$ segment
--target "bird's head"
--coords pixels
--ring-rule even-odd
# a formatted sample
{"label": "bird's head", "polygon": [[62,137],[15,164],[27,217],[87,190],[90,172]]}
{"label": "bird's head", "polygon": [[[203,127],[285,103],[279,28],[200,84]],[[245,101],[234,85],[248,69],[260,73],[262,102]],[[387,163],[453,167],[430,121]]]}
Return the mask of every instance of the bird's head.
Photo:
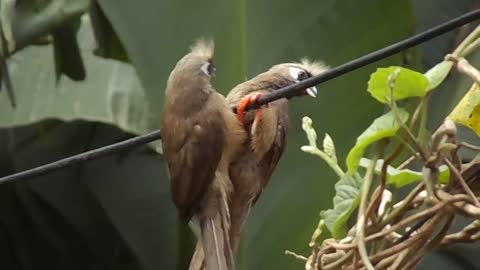
{"label": "bird's head", "polygon": [[[318,61],[310,61],[307,59],[303,59],[298,63],[286,63],[278,64],[272,67],[266,72],[267,78],[270,77],[272,81],[278,82],[278,84],[274,86],[272,90],[274,91],[287,86],[307,79],[313,76],[316,76],[328,70],[329,67]],[[315,98],[317,94],[317,90],[315,86],[313,86],[302,90],[297,96],[309,95]]]}
{"label": "bird's head", "polygon": [[177,91],[184,89],[196,89],[200,88],[205,91],[212,89],[211,84],[212,81],[215,76],[216,67],[213,61],[214,47],[214,42],[210,39],[204,39],[202,38],[195,42],[190,48],[190,52],[179,60],[169,76],[167,84],[167,89],[174,89]]}

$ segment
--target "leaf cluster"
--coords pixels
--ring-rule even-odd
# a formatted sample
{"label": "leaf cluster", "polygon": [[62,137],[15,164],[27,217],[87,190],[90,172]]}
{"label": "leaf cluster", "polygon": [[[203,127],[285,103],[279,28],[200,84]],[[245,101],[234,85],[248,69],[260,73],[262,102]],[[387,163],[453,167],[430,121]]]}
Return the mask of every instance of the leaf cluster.
{"label": "leaf cluster", "polygon": [[[367,90],[375,100],[386,105],[388,111],[375,119],[372,123],[358,138],[346,157],[345,170],[339,165],[332,138],[327,133],[321,150],[316,145],[316,134],[310,118],[304,116],[303,127],[310,143],[301,150],[322,158],[337,174],[339,179],[335,186],[335,195],[333,199],[333,208],[321,212],[321,219],[310,243],[313,252],[306,262],[307,269],[413,269],[425,255],[434,250],[459,242],[477,241],[480,227],[476,221],[455,233],[447,233],[454,218],[459,215],[480,218],[480,204],[477,195],[480,158],[465,163],[457,150],[464,146],[479,152],[480,147],[464,142],[457,142],[457,124],[465,125],[480,135],[480,102],[480,72],[465,59],[468,54],[478,48],[480,40],[480,27],[477,27],[445,60],[423,73],[397,66],[379,68],[370,77]],[[471,88],[438,129],[432,132],[427,129],[427,108],[431,93],[442,83],[453,68],[473,81]],[[321,244],[316,242],[326,227],[333,238],[324,240]]]}

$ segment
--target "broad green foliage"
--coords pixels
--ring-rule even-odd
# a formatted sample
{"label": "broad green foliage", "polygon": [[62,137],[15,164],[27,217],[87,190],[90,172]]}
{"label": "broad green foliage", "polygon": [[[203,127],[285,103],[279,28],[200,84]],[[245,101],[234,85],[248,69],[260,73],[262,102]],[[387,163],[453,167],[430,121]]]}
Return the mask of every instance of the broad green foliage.
{"label": "broad green foliage", "polygon": [[[394,185],[397,189],[413,183],[420,181],[422,177],[422,173],[408,169],[402,169],[400,170],[388,164],[387,169],[387,176],[386,180],[388,184]],[[442,184],[448,184],[450,177],[450,172],[446,164],[439,167],[440,172],[438,178],[438,182]],[[375,174],[381,174],[381,171],[384,161],[380,159],[376,163],[374,170]],[[362,158],[359,163],[359,166],[366,168],[370,165],[371,160],[366,158]]]}
{"label": "broad green foliage", "polygon": [[325,220],[325,224],[334,238],[339,239],[345,237],[348,229],[346,223],[353,212],[357,207],[359,203],[359,196],[361,185],[363,178],[357,173],[352,174],[345,174],[335,185],[335,195],[333,199],[333,208],[322,212],[321,217]]}
{"label": "broad green foliage", "polygon": [[[51,52],[51,48],[31,47],[17,53],[9,61],[12,71],[19,109],[11,113],[4,92],[0,93],[2,127],[32,124],[33,137],[40,146],[29,152],[39,158],[16,166],[17,171],[72,154],[72,150],[49,158],[39,153],[49,152],[50,145],[41,146],[49,138],[38,138],[44,128],[31,123],[46,118],[58,118],[64,120],[84,119],[112,124],[130,132],[138,134],[158,128],[158,113],[161,109],[166,78],[178,59],[186,53],[191,43],[200,36],[213,36],[216,44],[215,59],[217,67],[216,89],[226,94],[232,86],[280,62],[296,61],[305,56],[322,60],[330,66],[336,66],[409,36],[415,32],[415,22],[411,5],[408,1],[387,2],[382,0],[312,1],[279,0],[275,1],[226,1],[214,0],[200,1],[156,0],[134,1],[100,0],[100,5],[124,46],[133,67],[115,61],[96,58],[92,55],[93,37],[83,36],[83,27],[77,36],[86,65],[87,78],[85,82],[74,83],[62,76],[58,86],[49,81],[55,78],[52,56],[41,58]],[[355,140],[352,134],[359,134],[375,115],[383,109],[362,90],[369,76],[377,66],[400,65],[402,57],[398,55],[318,86],[320,92],[317,99],[295,98],[290,101],[291,124],[286,151],[269,184],[253,209],[244,232],[238,269],[300,269],[302,263],[284,255],[284,249],[290,249],[306,255],[312,230],[317,224],[318,209],[329,209],[333,195],[333,184],[337,178],[327,167],[298,150],[304,140],[299,124],[303,115],[311,115],[335,140],[337,157],[342,160]],[[126,152],[109,162],[69,168],[69,175],[63,177],[83,183],[88,176],[88,187],[83,198],[98,207],[124,241],[143,269],[174,269],[171,264],[189,261],[189,249],[177,249],[179,242],[176,232],[175,208],[171,207],[168,183],[162,162],[153,154],[132,155]],[[51,200],[52,193],[44,192],[39,195],[55,209],[63,206],[62,199]],[[58,143],[66,148],[73,144],[79,144],[74,135],[57,138]],[[113,142],[108,140],[91,143],[86,139],[76,152]],[[97,134],[91,127],[67,125],[63,128],[72,133],[85,131]],[[92,237],[86,240],[94,247],[106,242]],[[96,234],[85,223],[84,235]],[[414,63],[418,63],[418,54],[413,50],[411,55]],[[98,137],[108,139],[111,133],[98,133]],[[77,187],[66,181],[64,189]],[[108,98],[113,91],[118,102]],[[93,127],[103,130],[106,125],[98,124]],[[117,162],[125,161],[120,171]],[[43,177],[47,183],[53,175]],[[57,181],[49,186],[53,190]]]}
{"label": "broad green foliage", "polygon": [[63,75],[57,83],[56,81],[52,50],[51,46],[31,46],[14,55],[9,61],[9,70],[17,102],[17,108],[11,108],[5,92],[0,92],[0,127],[27,125],[45,119],[54,118],[67,121],[78,119],[103,122],[116,125],[129,132],[140,134],[146,132],[150,115],[144,91],[136,75],[135,69],[131,65],[113,60],[97,57],[92,53],[95,46],[95,42],[90,24],[89,16],[84,16],[78,35],[78,39],[84,62],[86,66],[87,78],[84,82],[74,82]]}
{"label": "broad green foliage", "polygon": [[453,63],[449,61],[442,61],[442,62],[436,65],[427,71],[424,75],[428,80],[428,84],[427,91],[433,90],[434,89],[438,87],[445,79],[449,73],[453,65]]}
{"label": "broad green foliage", "polygon": [[[444,81],[432,95],[428,111],[429,127],[438,127],[463,97],[471,85],[471,79],[465,76],[459,76],[453,72],[452,76],[448,76]],[[445,0],[415,0],[414,2],[417,16],[417,30],[422,31],[436,24],[443,22],[448,18],[452,18],[468,11],[471,10],[471,6],[476,4],[478,0],[461,0],[457,1]],[[472,269],[480,267],[480,263],[478,259],[478,254],[475,248],[471,249],[467,248],[463,245],[457,245],[449,248],[448,256],[442,252],[435,253],[425,259],[418,267],[418,269]],[[432,67],[444,58],[445,54],[452,52],[454,41],[461,30],[454,30],[419,46],[422,51],[424,68]],[[479,144],[480,140],[476,134],[467,128],[458,125],[458,130],[457,137],[458,141],[467,141],[475,144]],[[476,67],[480,67],[480,50],[468,57],[469,62]],[[474,158],[477,153],[466,151],[462,153],[462,157],[467,158]],[[455,219],[454,226],[458,228],[464,226],[467,221]],[[476,25],[474,22],[469,29],[473,29]],[[453,258],[461,258],[459,261]]]}
{"label": "broad green foliage", "polygon": [[372,74],[368,84],[368,92],[377,100],[383,103],[387,103],[391,94],[393,90],[393,100],[399,100],[411,97],[418,97],[426,95],[429,82],[428,80],[423,74],[401,67],[394,66],[386,68],[378,68],[376,72]]}
{"label": "broad green foliage", "polygon": [[135,67],[145,89],[150,116],[149,121],[150,129],[158,128],[158,116],[161,108],[166,80],[177,61],[188,52],[189,48],[194,41],[201,37],[212,37],[215,42],[215,49],[214,60],[217,67],[217,76],[215,80],[215,86],[221,93],[226,93],[235,85],[245,79],[246,49],[245,36],[248,31],[244,21],[246,16],[243,1],[231,1],[209,0],[199,2],[170,0],[166,1],[147,0],[140,3],[136,1],[124,1],[120,4],[115,0],[100,0],[99,3],[123,43],[131,61]]}
{"label": "broad green foliage", "polygon": [[375,119],[373,123],[358,137],[355,145],[350,151],[347,157],[346,162],[349,173],[353,173],[357,168],[358,164],[364,153],[367,147],[373,143],[382,139],[394,136],[400,127],[408,121],[409,113],[402,109],[399,109],[395,111],[393,110]]}

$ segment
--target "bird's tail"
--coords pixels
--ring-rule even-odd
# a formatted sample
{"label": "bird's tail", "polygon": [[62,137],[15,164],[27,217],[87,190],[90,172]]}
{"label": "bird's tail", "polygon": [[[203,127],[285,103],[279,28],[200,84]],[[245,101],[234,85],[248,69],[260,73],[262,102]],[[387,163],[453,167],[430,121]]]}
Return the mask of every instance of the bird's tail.
{"label": "bird's tail", "polygon": [[219,196],[219,212],[212,216],[202,217],[200,221],[201,231],[201,241],[198,241],[190,265],[189,270],[234,270],[235,266],[234,263],[233,254],[230,245],[229,235],[230,219],[226,197],[227,196]]}
{"label": "bird's tail", "polygon": [[202,242],[201,240],[198,240],[196,246],[195,250],[190,263],[189,270],[204,270],[205,264],[205,257]]}
{"label": "bird's tail", "polygon": [[229,236],[232,253],[235,254],[237,253],[240,240],[243,228],[246,221],[249,215],[251,207],[251,202],[246,203],[236,204],[237,201],[235,200],[232,205],[231,210],[230,208],[231,214],[231,224]]}

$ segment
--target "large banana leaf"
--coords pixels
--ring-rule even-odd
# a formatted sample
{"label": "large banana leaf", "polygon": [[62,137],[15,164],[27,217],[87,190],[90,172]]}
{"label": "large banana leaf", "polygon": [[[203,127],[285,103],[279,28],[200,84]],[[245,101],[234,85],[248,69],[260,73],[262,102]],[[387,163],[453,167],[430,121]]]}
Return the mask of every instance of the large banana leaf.
{"label": "large banana leaf", "polygon": [[[409,36],[415,32],[414,8],[408,1],[356,0],[328,0],[226,1],[216,0],[196,1],[174,0],[157,1],[99,0],[100,5],[127,52],[132,65],[93,56],[92,51],[95,47],[88,17],[84,17],[77,37],[86,66],[87,78],[85,82],[73,82],[63,76],[56,86],[52,49],[48,47],[29,47],[15,54],[8,61],[17,100],[17,109],[11,109],[4,92],[0,93],[0,125],[6,127],[30,125],[24,128],[4,129],[2,134],[0,173],[7,174],[126,138],[129,135],[102,123],[107,123],[133,133],[140,134],[157,128],[166,78],[177,60],[185,53],[192,42],[200,36],[214,36],[216,43],[215,59],[218,69],[216,87],[225,94],[237,83],[258,73],[279,62],[296,61],[304,56],[324,60],[328,65],[334,66]],[[175,211],[170,201],[169,188],[161,158],[145,148],[66,169],[17,185],[0,187],[3,202],[0,214],[0,236],[16,244],[15,255],[27,262],[22,268],[16,267],[7,244],[0,247],[5,258],[5,269],[33,269],[38,266],[91,269],[173,269],[188,262],[192,243],[176,233],[184,231],[184,227],[176,226]],[[307,115],[314,119],[317,131],[330,133],[335,141],[340,161],[344,159],[355,139],[382,110],[366,91],[369,75],[377,67],[405,64],[418,67],[419,57],[414,49],[385,60],[319,86],[320,93],[317,99],[294,99],[291,103],[291,127],[287,150],[270,184],[258,202],[247,225],[239,259],[239,269],[303,269],[301,262],[283,254],[286,248],[307,255],[309,238],[318,220],[319,211],[331,207],[336,177],[322,163],[300,151],[300,146],[306,143],[301,127],[301,117]],[[47,118],[70,120],[82,119],[96,122],[86,123],[36,122]],[[27,260],[42,243],[46,243],[36,260]],[[422,18],[428,11],[417,10],[417,17]],[[20,228],[40,228],[36,230],[25,230],[24,236]],[[449,14],[434,22],[447,20]],[[60,254],[57,266],[54,254]]]}
{"label": "large banana leaf", "polygon": [[[276,63],[290,61],[297,61],[304,56],[315,59],[320,59],[333,66],[342,63],[408,36],[414,33],[413,11],[408,2],[356,1],[223,1],[208,0],[200,2],[182,1],[145,1],[141,2],[110,0],[101,0],[100,3],[125,46],[144,86],[152,111],[157,112],[161,109],[162,89],[169,71],[196,38],[203,35],[214,36],[217,48],[215,58],[218,67],[216,87],[225,93],[234,85],[246,77],[251,77]],[[240,261],[240,269],[297,269],[302,267],[298,261],[284,255],[284,249],[290,249],[304,253],[308,251],[307,243],[317,221],[319,211],[330,206],[335,178],[326,167],[304,154],[299,149],[305,140],[301,130],[301,116],[308,115],[321,125],[318,129],[330,132],[339,148],[340,157],[345,157],[346,150],[354,143],[354,139],[368,122],[382,110],[375,105],[365,90],[369,74],[375,67],[401,63],[401,57],[397,56],[348,75],[319,87],[321,93],[316,100],[300,99],[291,102],[292,126],[287,150],[270,184],[255,208],[247,226]]]}

